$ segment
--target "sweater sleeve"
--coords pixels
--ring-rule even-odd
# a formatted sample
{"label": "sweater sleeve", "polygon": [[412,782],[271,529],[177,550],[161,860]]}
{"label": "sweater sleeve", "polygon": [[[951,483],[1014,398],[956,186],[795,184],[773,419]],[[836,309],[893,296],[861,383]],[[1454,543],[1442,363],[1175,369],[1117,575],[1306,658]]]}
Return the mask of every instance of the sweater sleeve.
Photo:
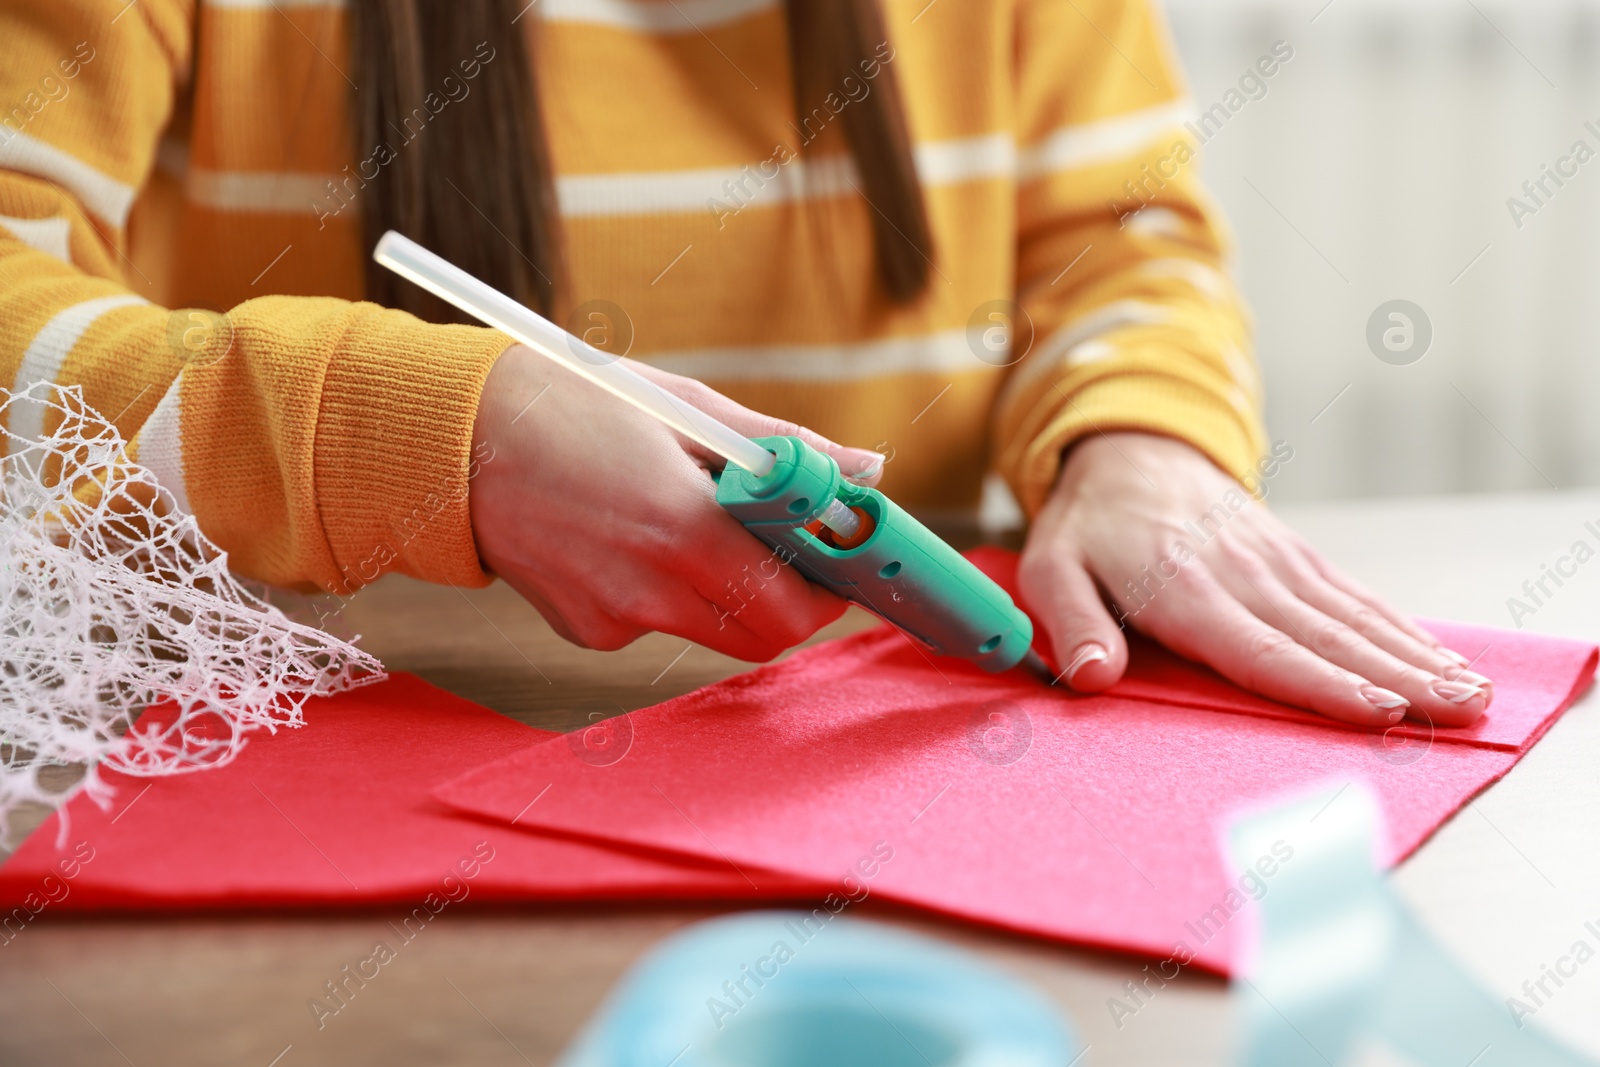
{"label": "sweater sleeve", "polygon": [[1167,46],[1166,32],[1144,0],[1020,0],[1017,25],[1019,197],[1016,339],[1032,346],[1011,370],[994,415],[998,466],[1027,512],[1037,511],[1055,482],[1064,448],[1085,435],[1119,428],[1163,433],[1189,442],[1239,478],[1264,451],[1257,374],[1252,360],[1246,312],[1224,268],[1225,242],[1221,224],[1195,174],[1202,149],[1188,124],[1190,106]]}
{"label": "sweater sleeve", "polygon": [[[156,147],[192,61],[194,0],[20,0],[0,8],[0,39],[8,43],[0,72],[0,253],[0,382],[18,390],[43,379],[81,387],[86,400],[131,441],[130,457],[150,467],[230,557],[235,571],[270,582],[347,593],[389,569],[454,584],[483,584],[466,505],[474,418],[487,373],[510,340],[492,330],[426,324],[402,312],[327,298],[262,296],[220,313],[159,307],[137,291],[150,285],[127,258],[130,209],[151,177]],[[50,431],[48,412],[17,404],[8,431],[32,439]]]}

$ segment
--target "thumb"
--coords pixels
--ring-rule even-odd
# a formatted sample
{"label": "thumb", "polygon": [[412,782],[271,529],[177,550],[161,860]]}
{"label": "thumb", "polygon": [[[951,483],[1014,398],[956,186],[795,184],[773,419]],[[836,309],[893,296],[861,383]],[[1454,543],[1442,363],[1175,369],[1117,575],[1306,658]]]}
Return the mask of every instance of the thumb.
{"label": "thumb", "polygon": [[1036,557],[1025,557],[1019,575],[1022,596],[1036,616],[1043,621],[1056,662],[1059,683],[1079,692],[1100,692],[1120,680],[1127,666],[1128,648],[1121,628],[1108,610],[1092,577],[1077,557],[1057,549]]}
{"label": "thumb", "polygon": [[855,484],[875,486],[881,478],[885,456],[873,450],[840,445],[806,427],[772,417],[745,407],[698,381],[658,372],[652,376],[663,388],[748,437],[793,436],[834,459],[844,476]]}

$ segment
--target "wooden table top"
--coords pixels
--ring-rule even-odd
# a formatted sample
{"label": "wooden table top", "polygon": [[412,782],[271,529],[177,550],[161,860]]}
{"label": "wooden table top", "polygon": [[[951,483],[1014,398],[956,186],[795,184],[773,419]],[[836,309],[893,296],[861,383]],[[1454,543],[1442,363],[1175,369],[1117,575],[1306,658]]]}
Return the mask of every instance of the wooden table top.
{"label": "wooden table top", "polygon": [[[663,937],[716,909],[644,906],[517,906],[453,910],[320,1030],[307,1003],[342,965],[365,956],[386,928],[389,912],[41,920],[0,950],[0,1065],[233,1064],[255,1067],[548,1064],[632,961]],[[589,712],[646,707],[739,671],[744,665],[675,638],[654,634],[617,653],[594,653],[566,645],[506,586],[464,591],[390,578],[362,592],[347,606],[342,623],[393,670],[404,670],[533,726],[561,730],[587,723]],[[1105,1005],[1140,966],[1129,958],[982,931],[867,900],[861,914],[905,925],[970,948],[1036,985],[1065,1011],[1091,1046],[1082,1065],[1230,1063],[1235,1028],[1224,982],[1187,973],[1118,1028]],[[1538,966],[1481,951],[1485,926],[1503,930],[1499,942],[1532,937],[1506,907],[1508,893],[1527,907],[1532,891],[1476,822],[1460,830],[1453,823],[1404,866],[1396,881],[1413,902],[1460,899],[1462,878],[1473,878],[1470,908],[1441,909],[1440,935],[1509,992]],[[1337,560],[1423,614],[1459,591],[1460,575],[1437,574],[1418,585],[1418,562],[1439,557],[1424,536],[1437,515],[1387,504],[1378,511],[1395,541],[1371,536],[1372,512],[1356,506],[1291,512],[1290,519],[1327,545]],[[1540,748],[1480,802],[1495,805],[1497,830],[1535,852],[1552,846],[1537,839],[1541,781],[1575,782],[1600,753],[1600,713],[1586,700],[1554,729]],[[1504,580],[1478,577],[1487,590],[1514,589],[1537,546],[1508,550],[1492,522],[1476,512],[1485,555],[1503,563]],[[1543,870],[1586,899],[1600,920],[1600,872],[1567,869],[1547,852],[1539,853]],[[1552,498],[1548,530],[1600,508],[1600,500]],[[1598,967],[1589,994],[1575,993],[1560,1017],[1582,1018],[1600,981]],[[1457,617],[1504,625],[1485,608],[1451,604]],[[1562,831],[1594,852],[1594,819]],[[871,623],[853,612],[820,636],[838,636]],[[1527,949],[1548,959],[1562,925]],[[1595,611],[1562,628],[1600,634]]]}

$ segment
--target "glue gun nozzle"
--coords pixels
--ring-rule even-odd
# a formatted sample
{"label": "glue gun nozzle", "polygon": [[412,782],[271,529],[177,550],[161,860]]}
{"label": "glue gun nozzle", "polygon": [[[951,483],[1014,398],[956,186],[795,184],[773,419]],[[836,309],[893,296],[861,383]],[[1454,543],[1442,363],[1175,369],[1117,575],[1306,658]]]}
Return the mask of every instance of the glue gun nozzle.
{"label": "glue gun nozzle", "polygon": [[1029,648],[1020,662],[1034,673],[1051,685],[1056,684],[1057,679],[1049,666],[1037,652]]}

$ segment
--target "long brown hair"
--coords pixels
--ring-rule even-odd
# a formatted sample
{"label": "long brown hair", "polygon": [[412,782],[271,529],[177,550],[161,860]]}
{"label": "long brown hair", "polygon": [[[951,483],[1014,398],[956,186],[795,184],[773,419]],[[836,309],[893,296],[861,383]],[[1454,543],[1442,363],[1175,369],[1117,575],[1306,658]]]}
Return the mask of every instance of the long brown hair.
{"label": "long brown hair", "polygon": [[[559,211],[532,56],[519,20],[527,0],[351,0],[352,50],[358,91],[353,95],[358,156],[363,162],[362,216],[366,249],[387,229],[398,230],[547,315],[555,312],[563,283]],[[859,191],[869,204],[878,276],[891,301],[911,301],[927,287],[932,249],[930,225],[918,180],[883,18],[876,0],[786,0],[793,101],[802,154],[816,147],[808,115],[824,126],[836,118],[859,175]],[[459,317],[435,299],[368,261],[366,279],[369,298],[441,322]]]}

